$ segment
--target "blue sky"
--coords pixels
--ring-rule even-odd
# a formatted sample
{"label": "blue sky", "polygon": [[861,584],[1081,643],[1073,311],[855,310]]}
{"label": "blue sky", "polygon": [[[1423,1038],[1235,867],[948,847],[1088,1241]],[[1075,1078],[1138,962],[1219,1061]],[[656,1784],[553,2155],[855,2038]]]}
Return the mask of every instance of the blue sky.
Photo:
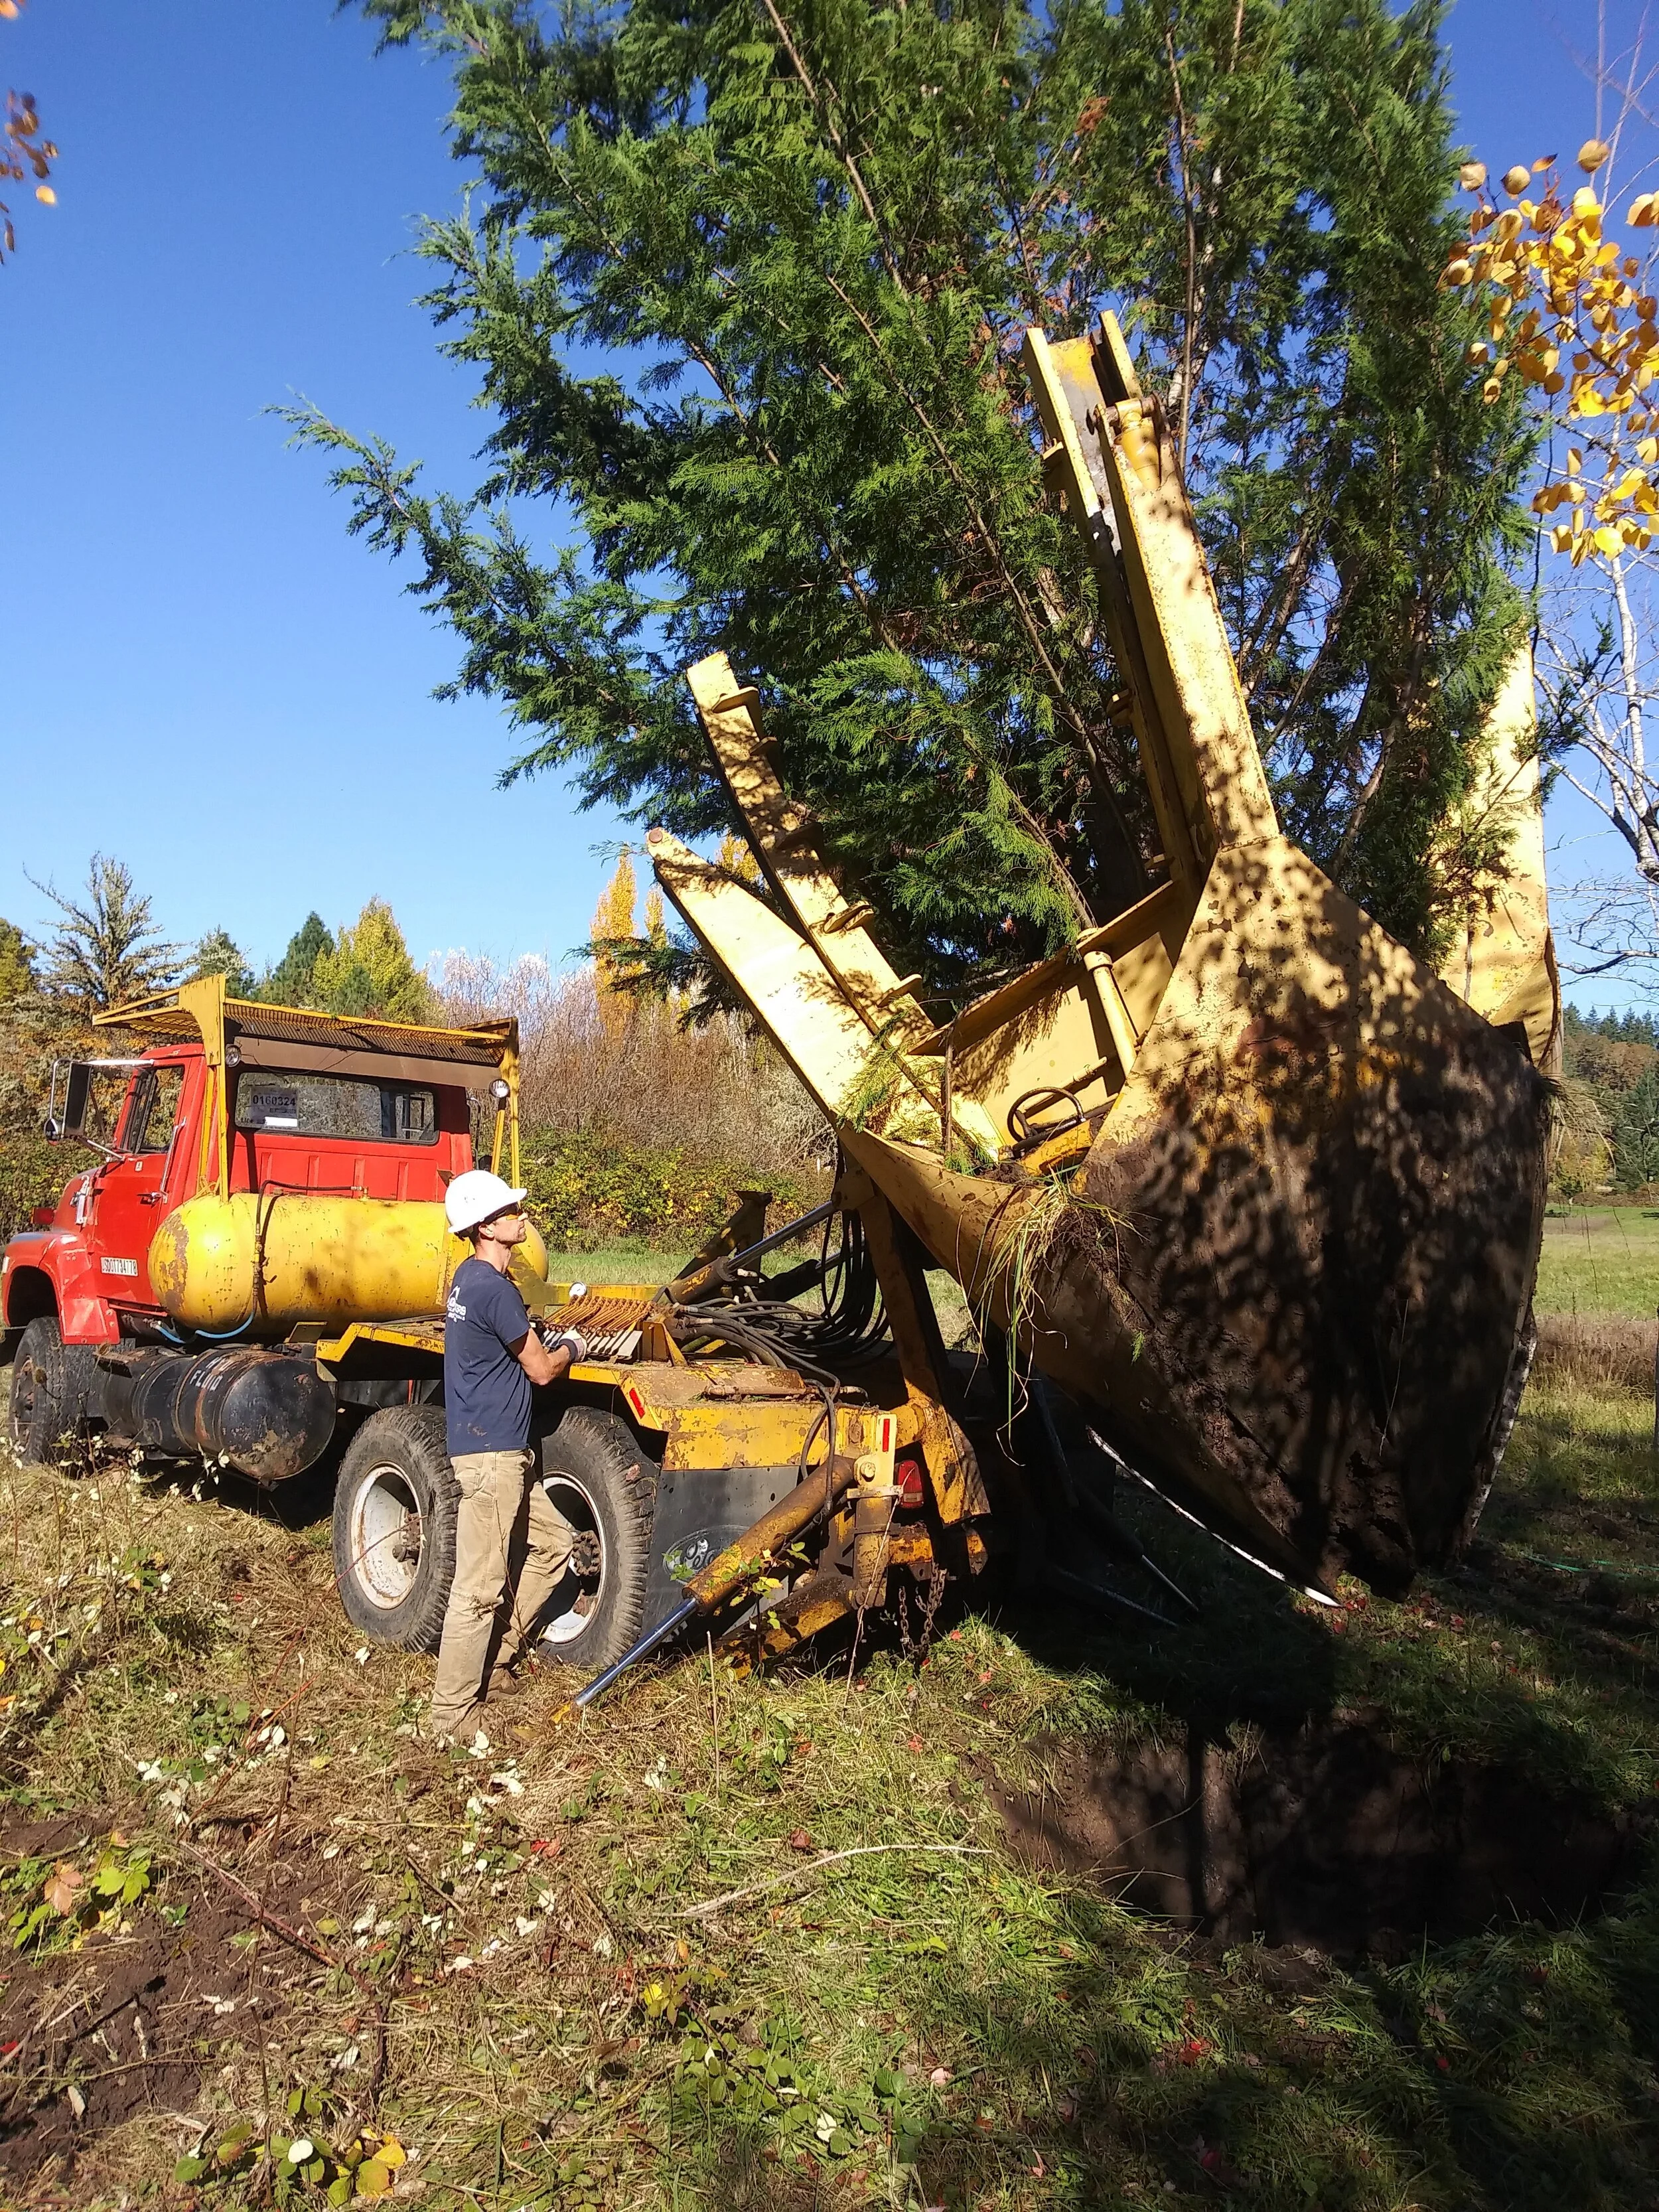
{"label": "blue sky", "polygon": [[[418,960],[449,948],[559,959],[585,934],[621,825],[577,808],[556,778],[495,789],[514,737],[495,707],[430,697],[455,665],[455,645],[402,591],[398,569],[349,538],[318,459],[290,452],[266,407],[303,393],[353,428],[385,434],[438,483],[469,489],[483,428],[467,378],[437,354],[409,248],[416,216],[448,211],[462,181],[441,133],[448,88],[441,70],[407,52],[375,58],[368,27],[319,0],[30,0],[21,19],[0,22],[0,82],[33,91],[61,153],[54,210],[12,187],[20,247],[0,274],[0,482],[5,558],[0,611],[0,915],[39,928],[48,911],[25,875],[77,885],[96,847],[125,859],[173,936],[189,939],[222,922],[258,962],[274,958],[310,907],[334,924],[377,894],[392,900]],[[1449,21],[1462,134],[1492,167],[1577,147],[1595,122],[1594,92],[1573,59],[1597,39],[1593,0],[1460,0]],[[1639,15],[1633,0],[1612,0],[1607,43],[1620,51]],[[1563,810],[1552,831],[1577,839],[1587,825]],[[1607,865],[1577,846],[1568,873]]]}

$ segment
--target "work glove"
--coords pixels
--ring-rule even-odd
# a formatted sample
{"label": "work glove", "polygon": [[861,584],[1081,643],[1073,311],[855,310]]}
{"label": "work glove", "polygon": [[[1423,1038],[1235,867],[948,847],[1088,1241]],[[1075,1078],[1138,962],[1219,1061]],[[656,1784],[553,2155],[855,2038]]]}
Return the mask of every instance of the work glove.
{"label": "work glove", "polygon": [[579,1329],[569,1328],[558,1332],[544,1334],[544,1341],[550,1352],[564,1347],[569,1351],[572,1364],[580,1364],[586,1360],[588,1350],[586,1340]]}

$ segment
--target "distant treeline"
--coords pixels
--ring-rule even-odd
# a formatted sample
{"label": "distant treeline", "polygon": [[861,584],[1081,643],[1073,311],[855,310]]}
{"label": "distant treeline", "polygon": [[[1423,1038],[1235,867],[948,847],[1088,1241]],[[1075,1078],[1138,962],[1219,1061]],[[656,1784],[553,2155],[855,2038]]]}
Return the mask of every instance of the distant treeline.
{"label": "distant treeline", "polygon": [[1632,1191],[1659,1181],[1659,1018],[1646,1012],[1585,1014],[1569,1006],[1564,1014],[1564,1084],[1567,1131],[1557,1170],[1557,1187],[1571,1197],[1607,1184]]}

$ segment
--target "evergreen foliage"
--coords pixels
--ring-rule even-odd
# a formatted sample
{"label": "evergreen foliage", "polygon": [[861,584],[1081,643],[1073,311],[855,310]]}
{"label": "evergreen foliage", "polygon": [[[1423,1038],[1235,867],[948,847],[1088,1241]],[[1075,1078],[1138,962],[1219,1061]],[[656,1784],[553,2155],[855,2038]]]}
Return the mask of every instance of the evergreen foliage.
{"label": "evergreen foliage", "polygon": [[264,976],[253,994],[268,1001],[360,1017],[425,1024],[437,1018],[437,994],[414,962],[392,908],[383,899],[370,898],[354,923],[332,934],[313,910],[290,939],[282,961]]}
{"label": "evergreen foliage", "polygon": [[[464,653],[453,686],[502,700],[524,737],[508,775],[571,769],[585,797],[698,836],[731,823],[678,673],[715,648],[765,690],[786,784],[819,813],[849,884],[878,907],[890,952],[944,991],[983,983],[1137,896],[1153,866],[1146,810],[1108,705],[1116,685],[1080,546],[1046,502],[1018,350],[1025,325],[1071,334],[1114,304],[1174,425],[1287,829],[1407,942],[1431,947],[1478,858],[1454,826],[1480,723],[1520,611],[1503,572],[1527,441],[1515,407],[1485,409],[1465,356],[1468,311],[1437,294],[1454,160],[1433,0],[1393,15],[1382,0],[1061,0],[1058,6],[874,9],[853,0],[580,0],[555,12],[526,0],[363,0],[389,42],[424,41],[455,70],[454,151],[483,175],[467,214],[428,228],[434,314],[495,414],[487,480],[471,499],[429,495],[391,448],[302,411],[298,434],[332,453],[356,531],[419,563],[412,588],[458,630]],[[574,542],[545,559],[523,531],[538,498]]]}
{"label": "evergreen foliage", "polygon": [[1611,1135],[1616,1181],[1621,1188],[1634,1189],[1659,1180],[1659,1055],[1651,1056],[1631,1088],[1619,1096],[1612,1122]]}
{"label": "evergreen foliage", "polygon": [[1582,1014],[1570,1004],[1564,1010],[1564,1036],[1570,1041],[1595,1037],[1626,1044],[1638,1044],[1659,1049],[1659,1018],[1651,1013],[1628,1009],[1621,1012]]}
{"label": "evergreen foliage", "polygon": [[315,1002],[331,1012],[422,1024],[435,1018],[437,996],[414,963],[389,903],[374,897],[367,902],[355,924],[340,928],[331,951],[320,952],[313,965],[310,981]]}
{"label": "evergreen foliage", "polygon": [[290,939],[281,962],[264,978],[258,994],[273,1003],[297,1006],[312,1004],[313,975],[321,957],[333,954],[334,939],[314,909]]}

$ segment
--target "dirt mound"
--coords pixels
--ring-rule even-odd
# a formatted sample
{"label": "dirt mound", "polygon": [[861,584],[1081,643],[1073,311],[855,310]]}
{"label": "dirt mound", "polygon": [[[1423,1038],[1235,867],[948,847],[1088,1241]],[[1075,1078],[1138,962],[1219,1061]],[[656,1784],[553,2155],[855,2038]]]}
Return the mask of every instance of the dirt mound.
{"label": "dirt mound", "polygon": [[[203,2071],[222,2062],[224,2044],[267,2034],[316,1970],[289,1948],[243,1949],[255,1917],[230,1888],[207,1873],[180,1867],[166,1874],[163,1912],[152,1895],[125,1916],[126,1934],[106,1923],[67,1948],[13,1956],[0,1986],[0,2202],[71,2203],[76,2159],[103,2135],[145,2110],[181,2118],[192,2112]],[[51,1857],[73,1863],[109,1832],[106,1811],[29,1823],[8,1822],[0,1832],[0,1861]],[[316,1868],[303,1884],[295,1869],[281,1867],[249,1875],[272,1917],[304,1921],[299,1890],[316,1891]],[[194,2148],[179,2135],[178,2150]]]}
{"label": "dirt mound", "polygon": [[1363,1719],[1259,1738],[1245,1753],[1194,1737],[1187,1744],[1142,1744],[1118,1755],[1077,1757],[1056,1795],[992,1791],[1014,1848],[1038,1866],[1100,1872],[1123,1899],[1231,1942],[1260,1936],[1271,1944],[1310,1945],[1334,1954],[1394,1956],[1425,1936],[1439,1942],[1474,1932],[1500,1916],[1565,1922],[1597,1911],[1632,1874],[1650,1827],[1645,1819],[1547,1794],[1517,1768],[1456,1759],[1425,1762],[1401,1756]]}

